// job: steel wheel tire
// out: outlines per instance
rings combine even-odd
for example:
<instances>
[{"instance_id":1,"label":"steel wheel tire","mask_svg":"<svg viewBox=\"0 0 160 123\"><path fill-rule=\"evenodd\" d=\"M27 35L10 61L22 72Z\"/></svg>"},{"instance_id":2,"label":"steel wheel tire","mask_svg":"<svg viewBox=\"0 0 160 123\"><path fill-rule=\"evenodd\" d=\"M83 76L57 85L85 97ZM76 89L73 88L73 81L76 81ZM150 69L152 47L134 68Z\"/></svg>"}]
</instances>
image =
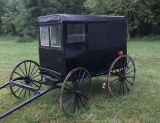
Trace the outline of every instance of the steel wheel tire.
<instances>
[{"instance_id":1,"label":"steel wheel tire","mask_svg":"<svg viewBox=\"0 0 160 123\"><path fill-rule=\"evenodd\" d=\"M91 78L89 73L85 68L79 67L74 69L66 76L66 77L62 85L60 97L60 105L61 109L64 113L66 116L70 116L70 115L74 114L79 111L79 109L85 108L87 106L88 102L91 92Z\"/></svg>"},{"instance_id":2,"label":"steel wheel tire","mask_svg":"<svg viewBox=\"0 0 160 123\"><path fill-rule=\"evenodd\" d=\"M36 80L41 80L42 78L40 74L39 75L40 70L39 72L39 65L34 61L30 60L26 60L21 62L20 62L13 70L10 76L9 81L12 80L11 82L13 81L18 82L22 84L27 84L25 85L31 86L39 90L41 86L42 85L33 81ZM35 93L29 90L27 90L23 88L10 84L10 89L12 94L17 98L30 98L30 97L35 95Z\"/></svg>"},{"instance_id":3,"label":"steel wheel tire","mask_svg":"<svg viewBox=\"0 0 160 123\"><path fill-rule=\"evenodd\" d=\"M107 77L107 81L109 92L114 96L119 95L123 95L129 92L132 88L134 84L136 75L136 70L134 61L130 56L126 55L122 55L122 56L117 57L113 62L110 67Z\"/></svg>"}]
</instances>

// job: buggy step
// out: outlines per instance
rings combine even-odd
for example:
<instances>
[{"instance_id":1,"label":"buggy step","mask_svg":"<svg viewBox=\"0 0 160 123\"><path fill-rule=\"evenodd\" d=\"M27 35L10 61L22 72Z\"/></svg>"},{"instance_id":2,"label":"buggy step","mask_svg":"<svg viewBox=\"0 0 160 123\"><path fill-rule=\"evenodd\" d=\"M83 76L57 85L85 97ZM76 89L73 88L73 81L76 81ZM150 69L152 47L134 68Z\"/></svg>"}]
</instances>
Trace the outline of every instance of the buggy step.
<instances>
[{"instance_id":1,"label":"buggy step","mask_svg":"<svg viewBox=\"0 0 160 123\"><path fill-rule=\"evenodd\" d=\"M40 91L37 91L40 89L36 88L35 88L26 84L24 84L14 81L11 80L9 83L10 86L17 86L23 88L27 90L29 90L36 93L40 93Z\"/></svg>"},{"instance_id":2,"label":"buggy step","mask_svg":"<svg viewBox=\"0 0 160 123\"><path fill-rule=\"evenodd\" d=\"M60 77L63 75L60 73L46 68L39 67L39 69L41 72L42 73L46 74L54 78L56 77L56 79L60 80Z\"/></svg>"},{"instance_id":3,"label":"buggy step","mask_svg":"<svg viewBox=\"0 0 160 123\"><path fill-rule=\"evenodd\" d=\"M45 68L39 67L39 70L43 71L41 72L45 72L59 76L63 75L62 74L58 72Z\"/></svg>"}]
</instances>

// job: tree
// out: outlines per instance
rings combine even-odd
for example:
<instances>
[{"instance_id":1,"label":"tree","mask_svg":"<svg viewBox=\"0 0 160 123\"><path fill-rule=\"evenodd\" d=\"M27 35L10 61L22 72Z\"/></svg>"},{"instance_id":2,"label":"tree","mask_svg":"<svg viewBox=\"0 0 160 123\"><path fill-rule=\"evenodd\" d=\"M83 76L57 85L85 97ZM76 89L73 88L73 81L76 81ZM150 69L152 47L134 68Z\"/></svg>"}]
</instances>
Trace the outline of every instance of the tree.
<instances>
[{"instance_id":1,"label":"tree","mask_svg":"<svg viewBox=\"0 0 160 123\"><path fill-rule=\"evenodd\" d=\"M57 0L59 1L58 12L58 13L62 13L63 15L63 13L68 14L82 14L86 13L86 8L84 6L84 2L87 0Z\"/></svg>"},{"instance_id":2,"label":"tree","mask_svg":"<svg viewBox=\"0 0 160 123\"><path fill-rule=\"evenodd\" d=\"M156 19L156 15L154 11L151 8L151 7L155 2L157 5L158 0L120 0L87 0L85 3L85 7L89 9L92 14L104 14L119 15L123 15L126 17L127 21L128 28L133 36L138 35L145 35L151 33L150 28L154 25L160 22ZM129 30L128 32L128 38L129 36Z\"/></svg>"},{"instance_id":3,"label":"tree","mask_svg":"<svg viewBox=\"0 0 160 123\"><path fill-rule=\"evenodd\" d=\"M5 5L6 7L6 1L4 0L0 0L0 35L3 33L2 28L2 23L3 25L2 21L2 17L4 14L6 10L5 7L6 9Z\"/></svg>"},{"instance_id":4,"label":"tree","mask_svg":"<svg viewBox=\"0 0 160 123\"><path fill-rule=\"evenodd\" d=\"M15 20L16 20L20 17L18 17L21 12L22 11L24 7L21 1L22 0L10 0L6 3L6 7L7 9L5 13L2 18L3 23L2 27L4 31L4 35L5 34L17 35L17 25L21 24L19 22L16 26Z\"/></svg>"}]
</instances>

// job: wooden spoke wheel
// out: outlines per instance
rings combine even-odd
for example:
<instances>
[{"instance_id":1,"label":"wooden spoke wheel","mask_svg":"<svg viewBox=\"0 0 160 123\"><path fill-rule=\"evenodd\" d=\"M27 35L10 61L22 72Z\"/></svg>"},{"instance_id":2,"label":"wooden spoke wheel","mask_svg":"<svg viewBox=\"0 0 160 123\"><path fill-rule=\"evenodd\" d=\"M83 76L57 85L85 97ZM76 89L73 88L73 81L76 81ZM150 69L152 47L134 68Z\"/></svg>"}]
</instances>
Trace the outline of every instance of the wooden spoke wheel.
<instances>
[{"instance_id":1,"label":"wooden spoke wheel","mask_svg":"<svg viewBox=\"0 0 160 123\"><path fill-rule=\"evenodd\" d=\"M13 80L10 82L14 81L12 82L18 82L18 83L30 86L39 90L41 86L42 85L34 81L37 80L41 80L42 78L40 74L38 73L40 72L39 69L39 65L35 62L31 60L26 60L21 62L13 69L13 70L10 76L10 79L8 80ZM11 84L10 88L11 92L15 97L20 98L28 98L35 95L35 93L33 91L26 89L22 87L17 86L13 84L13 85Z\"/></svg>"},{"instance_id":2,"label":"wooden spoke wheel","mask_svg":"<svg viewBox=\"0 0 160 123\"><path fill-rule=\"evenodd\" d=\"M62 85L61 89L60 102L60 106L62 110L65 114L65 115L69 116L77 112L78 112L78 110L83 108L86 107L87 104L91 93L91 78L89 72L84 68L79 67L74 69L66 76L66 77Z\"/></svg>"},{"instance_id":3,"label":"wooden spoke wheel","mask_svg":"<svg viewBox=\"0 0 160 123\"><path fill-rule=\"evenodd\" d=\"M122 55L122 56L117 57L111 65L110 69L109 70L107 78L108 88L111 94L111 95L115 96L116 95L124 95L124 94L129 92L132 88L135 81L135 77L136 71L135 64L133 60L130 56L126 55Z\"/></svg>"}]
</instances>

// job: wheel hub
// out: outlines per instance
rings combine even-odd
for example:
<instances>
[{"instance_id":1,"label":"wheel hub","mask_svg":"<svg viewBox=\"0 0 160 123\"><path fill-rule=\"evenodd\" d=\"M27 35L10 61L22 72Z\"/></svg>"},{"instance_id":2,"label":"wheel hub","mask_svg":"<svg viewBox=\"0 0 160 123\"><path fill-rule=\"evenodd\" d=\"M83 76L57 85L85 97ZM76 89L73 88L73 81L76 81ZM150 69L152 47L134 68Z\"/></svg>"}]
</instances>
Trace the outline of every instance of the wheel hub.
<instances>
[{"instance_id":1,"label":"wheel hub","mask_svg":"<svg viewBox=\"0 0 160 123\"><path fill-rule=\"evenodd\" d=\"M25 82L28 86L29 85L31 81L31 77L27 76L26 78L25 76Z\"/></svg>"},{"instance_id":2,"label":"wheel hub","mask_svg":"<svg viewBox=\"0 0 160 123\"><path fill-rule=\"evenodd\" d=\"M120 76L120 80L123 81L126 79L126 75L125 74L121 74Z\"/></svg>"},{"instance_id":3,"label":"wheel hub","mask_svg":"<svg viewBox=\"0 0 160 123\"><path fill-rule=\"evenodd\" d=\"M79 94L81 93L81 88L78 87L75 91L78 95Z\"/></svg>"}]
</instances>

